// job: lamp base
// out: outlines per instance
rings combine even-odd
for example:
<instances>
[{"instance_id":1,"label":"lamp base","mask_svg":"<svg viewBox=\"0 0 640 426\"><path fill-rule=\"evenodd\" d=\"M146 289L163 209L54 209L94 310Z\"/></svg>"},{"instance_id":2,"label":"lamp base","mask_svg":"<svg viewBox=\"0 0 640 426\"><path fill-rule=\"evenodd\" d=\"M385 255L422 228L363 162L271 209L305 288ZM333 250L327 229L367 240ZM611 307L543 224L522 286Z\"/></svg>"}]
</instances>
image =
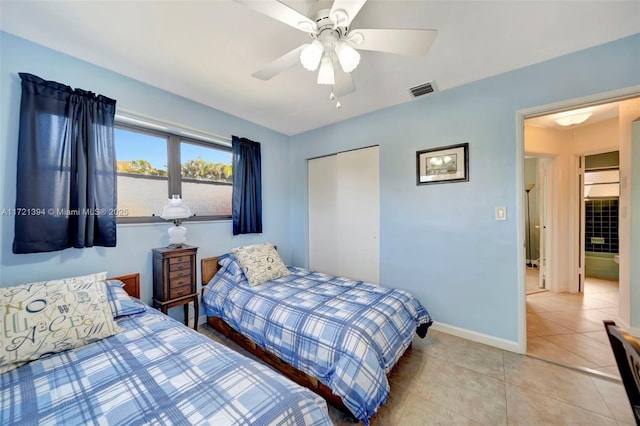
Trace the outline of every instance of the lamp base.
<instances>
[{"instance_id":1,"label":"lamp base","mask_svg":"<svg viewBox=\"0 0 640 426\"><path fill-rule=\"evenodd\" d=\"M169 243L170 243L169 247L176 248L182 247L186 240L186 235L187 231L185 227L176 224L176 226L170 227L168 231L169 239Z\"/></svg>"}]
</instances>

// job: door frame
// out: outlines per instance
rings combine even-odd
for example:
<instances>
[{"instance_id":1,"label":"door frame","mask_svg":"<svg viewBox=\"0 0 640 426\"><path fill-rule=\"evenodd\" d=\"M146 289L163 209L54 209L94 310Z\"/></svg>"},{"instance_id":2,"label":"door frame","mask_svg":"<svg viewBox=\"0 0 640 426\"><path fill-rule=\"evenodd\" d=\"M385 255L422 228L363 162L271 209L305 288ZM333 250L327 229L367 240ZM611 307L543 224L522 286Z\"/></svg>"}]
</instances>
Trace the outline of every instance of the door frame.
<instances>
[{"instance_id":1,"label":"door frame","mask_svg":"<svg viewBox=\"0 0 640 426\"><path fill-rule=\"evenodd\" d=\"M549 157L539 157L538 169L537 173L539 190L538 200L539 208L539 251L540 255L538 263L539 283L539 289L547 289L547 277L549 265L549 260L554 260L548 256L550 252L549 242L550 240L548 232L549 228L548 223L549 218L548 191L547 183L548 179Z\"/></svg>"},{"instance_id":2,"label":"door frame","mask_svg":"<svg viewBox=\"0 0 640 426\"><path fill-rule=\"evenodd\" d=\"M524 161L525 157L524 140L524 121L528 118L555 113L608 102L619 101L640 96L640 85L627 88L603 93L522 109L516 111L516 217L517 221L516 228L517 252L518 310L517 318L518 330L518 336L517 349L519 353L526 354L527 348L526 295L526 271L525 234L526 218L524 182Z\"/></svg>"}]
</instances>

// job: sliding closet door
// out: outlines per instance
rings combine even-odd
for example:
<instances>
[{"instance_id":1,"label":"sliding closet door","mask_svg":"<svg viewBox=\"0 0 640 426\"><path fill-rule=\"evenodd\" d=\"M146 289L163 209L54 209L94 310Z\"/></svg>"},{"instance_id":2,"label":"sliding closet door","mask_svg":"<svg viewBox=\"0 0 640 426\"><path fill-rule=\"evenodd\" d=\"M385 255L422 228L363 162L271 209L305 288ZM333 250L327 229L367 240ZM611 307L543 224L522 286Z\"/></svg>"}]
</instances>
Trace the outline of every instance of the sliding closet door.
<instances>
[{"instance_id":1,"label":"sliding closet door","mask_svg":"<svg viewBox=\"0 0 640 426\"><path fill-rule=\"evenodd\" d=\"M310 269L375 283L379 282L379 154L378 146L341 153L309 161L309 225Z\"/></svg>"},{"instance_id":2,"label":"sliding closet door","mask_svg":"<svg viewBox=\"0 0 640 426\"><path fill-rule=\"evenodd\" d=\"M327 273L335 270L337 262L337 252L335 248L337 244L337 216L336 212L337 200L337 176L336 171L337 155L323 157L308 161L309 217L309 269Z\"/></svg>"}]
</instances>

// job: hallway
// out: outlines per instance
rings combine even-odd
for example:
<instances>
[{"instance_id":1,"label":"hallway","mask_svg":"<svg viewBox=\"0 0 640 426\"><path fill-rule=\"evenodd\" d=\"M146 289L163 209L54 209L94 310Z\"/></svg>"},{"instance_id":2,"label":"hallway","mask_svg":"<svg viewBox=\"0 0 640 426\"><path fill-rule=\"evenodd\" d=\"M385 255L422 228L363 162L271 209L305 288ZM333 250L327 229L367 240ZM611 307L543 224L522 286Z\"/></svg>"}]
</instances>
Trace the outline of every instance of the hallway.
<instances>
[{"instance_id":1,"label":"hallway","mask_svg":"<svg viewBox=\"0 0 640 426\"><path fill-rule=\"evenodd\" d=\"M592 278L586 278L584 293L556 293L545 291L527 295L527 354L568 366L585 368L619 378L619 374L602 321L608 319L618 322L618 282Z\"/></svg>"}]
</instances>

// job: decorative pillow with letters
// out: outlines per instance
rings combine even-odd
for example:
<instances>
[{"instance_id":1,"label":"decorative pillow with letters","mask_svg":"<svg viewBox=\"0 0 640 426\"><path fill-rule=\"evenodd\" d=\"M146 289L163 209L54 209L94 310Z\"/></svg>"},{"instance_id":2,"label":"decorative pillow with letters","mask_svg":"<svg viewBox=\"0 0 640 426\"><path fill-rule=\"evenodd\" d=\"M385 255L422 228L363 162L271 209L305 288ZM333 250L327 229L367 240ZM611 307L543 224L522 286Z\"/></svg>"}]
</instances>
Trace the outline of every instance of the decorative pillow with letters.
<instances>
[{"instance_id":1,"label":"decorative pillow with letters","mask_svg":"<svg viewBox=\"0 0 640 426\"><path fill-rule=\"evenodd\" d=\"M278 254L273 244L269 243L260 244L232 249L233 253L241 267L250 285L255 286L271 280L290 275L290 272Z\"/></svg>"},{"instance_id":2,"label":"decorative pillow with letters","mask_svg":"<svg viewBox=\"0 0 640 426\"><path fill-rule=\"evenodd\" d=\"M11 370L46 355L82 346L119 333L121 330L114 321L107 299L106 283L93 281L98 278L76 277L75 278L26 284L12 287L0 288L0 374Z\"/></svg>"}]
</instances>

